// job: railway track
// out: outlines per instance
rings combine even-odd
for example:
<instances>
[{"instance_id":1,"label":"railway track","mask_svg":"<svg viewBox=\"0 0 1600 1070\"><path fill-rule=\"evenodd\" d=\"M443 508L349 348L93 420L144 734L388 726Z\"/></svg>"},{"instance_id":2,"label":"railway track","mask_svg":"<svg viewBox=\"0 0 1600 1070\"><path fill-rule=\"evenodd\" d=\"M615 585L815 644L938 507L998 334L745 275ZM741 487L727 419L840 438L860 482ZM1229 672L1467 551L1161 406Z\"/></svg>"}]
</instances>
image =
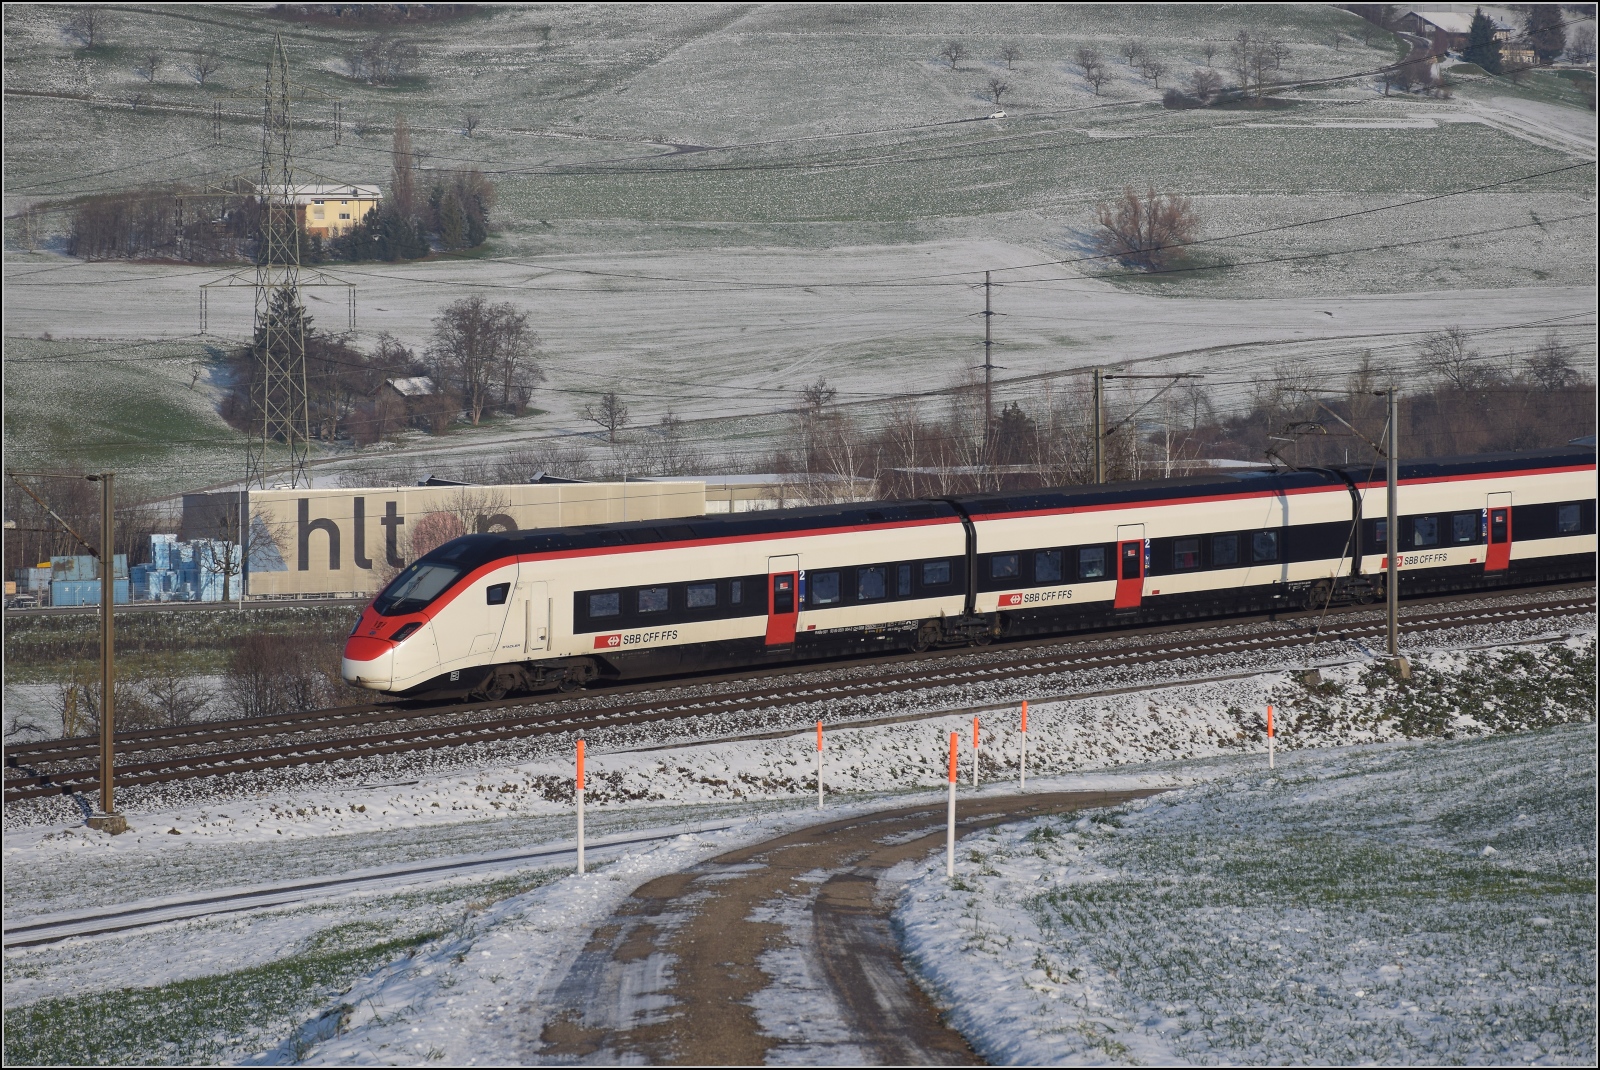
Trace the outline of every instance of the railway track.
<instances>
[{"instance_id":1,"label":"railway track","mask_svg":"<svg viewBox=\"0 0 1600 1070\"><path fill-rule=\"evenodd\" d=\"M698 717L760 713L822 701L857 701L999 681L1024 681L1069 671L1156 662L1188 657L1243 655L1322 643L1377 639L1385 633L1383 620L1353 620L1372 610L1353 606L1322 621L1303 613L1291 630L1269 634L1183 637L1185 632L1216 629L1235 622L1207 621L1119 636L1073 636L993 648L975 665L967 649L935 655L897 655L848 666L867 673L844 679L819 679L840 666L787 667L783 671L636 685L576 696L568 694L433 707L380 704L117 733L117 785L134 786L324 763ZM6 803L98 789L98 745L89 737L17 745L7 749L4 797ZM1473 625L1556 618L1594 610L1594 591L1583 589L1519 603L1451 608L1460 598L1410 604L1403 625L1408 634ZM709 682L728 688L715 694L693 693Z\"/></svg>"}]
</instances>

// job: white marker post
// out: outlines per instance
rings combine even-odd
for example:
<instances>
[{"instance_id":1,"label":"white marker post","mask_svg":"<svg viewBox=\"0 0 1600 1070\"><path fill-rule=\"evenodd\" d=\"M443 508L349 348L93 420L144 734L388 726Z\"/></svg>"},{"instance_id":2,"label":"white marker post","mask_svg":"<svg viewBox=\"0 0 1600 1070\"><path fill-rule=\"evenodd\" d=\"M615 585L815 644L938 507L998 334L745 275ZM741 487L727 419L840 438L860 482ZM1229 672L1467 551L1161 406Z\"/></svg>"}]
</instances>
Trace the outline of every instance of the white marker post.
<instances>
[{"instance_id":1,"label":"white marker post","mask_svg":"<svg viewBox=\"0 0 1600 1070\"><path fill-rule=\"evenodd\" d=\"M1019 791L1026 791L1027 736L1027 728L1028 706L1027 700L1023 700L1021 704L1020 731L1021 749L1020 778Z\"/></svg>"},{"instance_id":2,"label":"white marker post","mask_svg":"<svg viewBox=\"0 0 1600 1070\"><path fill-rule=\"evenodd\" d=\"M1275 768L1274 708L1269 704L1267 708L1267 732L1269 759L1269 769Z\"/></svg>"},{"instance_id":3,"label":"white marker post","mask_svg":"<svg viewBox=\"0 0 1600 1070\"><path fill-rule=\"evenodd\" d=\"M819 719L816 723L816 763L818 810L824 809L823 764L823 722Z\"/></svg>"},{"instance_id":4,"label":"white marker post","mask_svg":"<svg viewBox=\"0 0 1600 1070\"><path fill-rule=\"evenodd\" d=\"M584 817L585 773L585 741L580 738L576 744L576 786L577 842L577 874L585 874L585 840Z\"/></svg>"},{"instance_id":5,"label":"white marker post","mask_svg":"<svg viewBox=\"0 0 1600 1070\"><path fill-rule=\"evenodd\" d=\"M979 782L979 749L980 745L979 732L979 717L975 714L972 721L972 742L973 750L972 784L975 789Z\"/></svg>"},{"instance_id":6,"label":"white marker post","mask_svg":"<svg viewBox=\"0 0 1600 1070\"><path fill-rule=\"evenodd\" d=\"M947 877L954 878L956 799L956 790L958 775L958 745L959 733L953 730L949 736L948 795L947 840Z\"/></svg>"}]
</instances>

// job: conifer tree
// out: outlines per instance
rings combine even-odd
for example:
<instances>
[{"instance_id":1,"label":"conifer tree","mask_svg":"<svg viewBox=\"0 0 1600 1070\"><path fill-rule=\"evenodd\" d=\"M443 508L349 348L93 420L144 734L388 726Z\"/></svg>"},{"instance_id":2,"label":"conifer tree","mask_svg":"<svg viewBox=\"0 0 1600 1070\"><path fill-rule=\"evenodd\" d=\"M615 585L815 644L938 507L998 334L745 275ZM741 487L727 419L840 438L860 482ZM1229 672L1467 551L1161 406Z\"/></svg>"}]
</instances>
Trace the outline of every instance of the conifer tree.
<instances>
[{"instance_id":1,"label":"conifer tree","mask_svg":"<svg viewBox=\"0 0 1600 1070\"><path fill-rule=\"evenodd\" d=\"M1478 9L1475 13L1469 28L1469 40L1463 55L1467 62L1475 64L1489 74L1501 74L1501 62L1500 47L1494 36L1495 27L1491 19Z\"/></svg>"},{"instance_id":2,"label":"conifer tree","mask_svg":"<svg viewBox=\"0 0 1600 1070\"><path fill-rule=\"evenodd\" d=\"M1557 4L1536 4L1531 7L1527 15L1524 26L1529 43L1541 64L1548 64L1557 59L1566 48L1566 37L1561 10Z\"/></svg>"}]
</instances>

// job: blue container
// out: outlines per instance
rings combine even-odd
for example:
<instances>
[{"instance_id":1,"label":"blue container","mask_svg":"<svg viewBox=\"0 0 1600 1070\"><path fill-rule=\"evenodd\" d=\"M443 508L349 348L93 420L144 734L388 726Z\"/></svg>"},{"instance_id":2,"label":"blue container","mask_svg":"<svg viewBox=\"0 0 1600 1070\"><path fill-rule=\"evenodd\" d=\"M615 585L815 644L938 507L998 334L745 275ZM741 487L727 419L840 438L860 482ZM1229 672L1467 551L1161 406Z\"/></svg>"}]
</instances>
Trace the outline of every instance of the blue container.
<instances>
[{"instance_id":1,"label":"blue container","mask_svg":"<svg viewBox=\"0 0 1600 1070\"><path fill-rule=\"evenodd\" d=\"M99 604L101 595L100 580L58 580L51 583L52 605L59 606L87 606ZM113 598L114 604L126 604L129 600L129 581L124 579L114 580Z\"/></svg>"}]
</instances>

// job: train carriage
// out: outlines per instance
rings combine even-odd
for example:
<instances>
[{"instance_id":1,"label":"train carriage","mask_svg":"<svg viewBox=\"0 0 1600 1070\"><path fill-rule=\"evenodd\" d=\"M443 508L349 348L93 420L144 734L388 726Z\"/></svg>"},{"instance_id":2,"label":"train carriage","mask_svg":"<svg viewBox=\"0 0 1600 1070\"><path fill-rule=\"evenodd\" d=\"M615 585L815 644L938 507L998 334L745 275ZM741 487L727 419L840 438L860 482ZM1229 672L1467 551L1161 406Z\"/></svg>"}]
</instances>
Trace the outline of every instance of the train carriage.
<instances>
[{"instance_id":1,"label":"train carriage","mask_svg":"<svg viewBox=\"0 0 1600 1070\"><path fill-rule=\"evenodd\" d=\"M1175 480L907 502L874 502L660 522L640 522L455 539L413 563L364 610L347 643L343 674L349 683L391 693L451 693L498 697L510 691L580 686L598 677L648 676L778 661L845 657L1021 636L1381 598L1388 541L1385 483L1371 468L1258 471ZM1402 595L1594 577L1595 573L1595 455L1592 446L1420 462L1400 467L1397 554Z\"/></svg>"}]
</instances>

